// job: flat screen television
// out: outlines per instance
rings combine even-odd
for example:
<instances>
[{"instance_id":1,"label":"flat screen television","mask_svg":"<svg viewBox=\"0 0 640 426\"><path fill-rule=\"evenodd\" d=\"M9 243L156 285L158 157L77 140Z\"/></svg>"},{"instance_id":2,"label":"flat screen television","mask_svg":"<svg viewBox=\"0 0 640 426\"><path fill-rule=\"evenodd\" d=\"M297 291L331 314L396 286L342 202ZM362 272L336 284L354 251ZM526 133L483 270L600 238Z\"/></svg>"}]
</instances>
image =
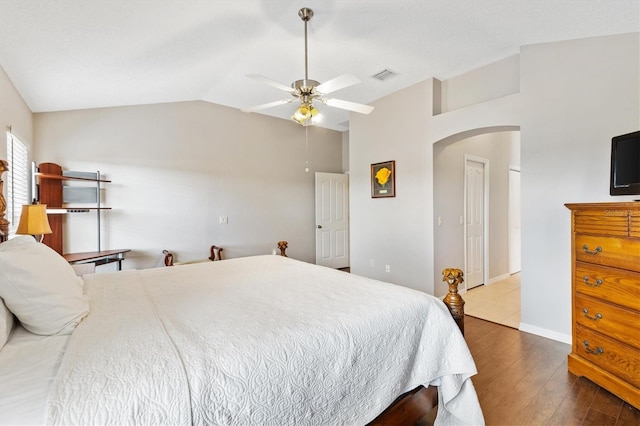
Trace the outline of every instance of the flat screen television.
<instances>
[{"instance_id":1,"label":"flat screen television","mask_svg":"<svg viewBox=\"0 0 640 426\"><path fill-rule=\"evenodd\" d=\"M611 145L611 162L610 185L610 195L640 195L640 131L630 133L613 137Z\"/></svg>"}]
</instances>

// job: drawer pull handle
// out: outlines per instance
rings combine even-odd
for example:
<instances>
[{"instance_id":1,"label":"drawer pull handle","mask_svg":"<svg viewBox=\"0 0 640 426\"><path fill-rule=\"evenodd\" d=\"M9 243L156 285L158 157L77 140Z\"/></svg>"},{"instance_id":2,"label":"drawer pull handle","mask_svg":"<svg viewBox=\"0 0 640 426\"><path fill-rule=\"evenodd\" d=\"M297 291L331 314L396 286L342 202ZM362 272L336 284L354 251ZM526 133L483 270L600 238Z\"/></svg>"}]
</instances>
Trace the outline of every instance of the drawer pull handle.
<instances>
[{"instance_id":1,"label":"drawer pull handle","mask_svg":"<svg viewBox=\"0 0 640 426\"><path fill-rule=\"evenodd\" d=\"M591 283L589 282L589 278L588 276L584 276L583 279L584 283L589 286L592 287L597 287L601 285L602 285L603 281L600 279L596 279L596 281L595 283Z\"/></svg>"},{"instance_id":2,"label":"drawer pull handle","mask_svg":"<svg viewBox=\"0 0 640 426\"><path fill-rule=\"evenodd\" d=\"M589 315L588 316L588 312L587 308L583 308L583 315L587 318L591 320L596 321L600 319L602 319L602 314L598 313L593 317Z\"/></svg>"},{"instance_id":3,"label":"drawer pull handle","mask_svg":"<svg viewBox=\"0 0 640 426\"><path fill-rule=\"evenodd\" d=\"M600 347L598 347L594 350L589 347L589 343L587 340L583 341L583 342L585 349L585 351L591 354L598 355L602 354L603 353L603 349Z\"/></svg>"},{"instance_id":4,"label":"drawer pull handle","mask_svg":"<svg viewBox=\"0 0 640 426\"><path fill-rule=\"evenodd\" d=\"M587 244L584 244L582 248L585 254L596 255L603 251L601 246L597 246L595 250L589 250L589 248Z\"/></svg>"}]
</instances>

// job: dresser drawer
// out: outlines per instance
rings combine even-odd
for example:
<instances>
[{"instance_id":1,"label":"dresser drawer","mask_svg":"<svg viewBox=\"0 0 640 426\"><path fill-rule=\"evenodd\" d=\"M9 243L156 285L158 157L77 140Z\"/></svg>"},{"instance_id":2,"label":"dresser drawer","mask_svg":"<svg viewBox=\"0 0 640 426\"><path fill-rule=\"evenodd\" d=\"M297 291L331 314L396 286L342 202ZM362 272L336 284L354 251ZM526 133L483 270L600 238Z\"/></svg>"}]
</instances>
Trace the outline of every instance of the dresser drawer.
<instances>
[{"instance_id":1,"label":"dresser drawer","mask_svg":"<svg viewBox=\"0 0 640 426\"><path fill-rule=\"evenodd\" d=\"M587 328L576 326L576 339L573 350L575 354L609 372L621 378L636 387L640 387L640 351L625 344L609 338Z\"/></svg>"},{"instance_id":2,"label":"dresser drawer","mask_svg":"<svg viewBox=\"0 0 640 426\"><path fill-rule=\"evenodd\" d=\"M579 235L575 234L575 257L577 261L625 269L640 272L640 239L611 237L588 235Z\"/></svg>"},{"instance_id":3,"label":"dresser drawer","mask_svg":"<svg viewBox=\"0 0 640 426\"><path fill-rule=\"evenodd\" d=\"M631 237L640 238L640 210L634 210L630 212L629 223L629 236Z\"/></svg>"},{"instance_id":4,"label":"dresser drawer","mask_svg":"<svg viewBox=\"0 0 640 426\"><path fill-rule=\"evenodd\" d=\"M629 309L613 305L591 297L586 296L576 293L574 300L574 316L576 323L583 326L597 331L618 340L625 342L630 345L640 348L640 313Z\"/></svg>"},{"instance_id":5,"label":"dresser drawer","mask_svg":"<svg viewBox=\"0 0 640 426\"><path fill-rule=\"evenodd\" d=\"M607 209L605 210L582 210L574 212L574 231L577 233L584 233L628 237L629 223L629 211L622 209Z\"/></svg>"},{"instance_id":6,"label":"dresser drawer","mask_svg":"<svg viewBox=\"0 0 640 426\"><path fill-rule=\"evenodd\" d=\"M630 308L640 310L640 273L633 272L580 262L576 262L575 275L575 290L580 293L584 294Z\"/></svg>"}]
</instances>

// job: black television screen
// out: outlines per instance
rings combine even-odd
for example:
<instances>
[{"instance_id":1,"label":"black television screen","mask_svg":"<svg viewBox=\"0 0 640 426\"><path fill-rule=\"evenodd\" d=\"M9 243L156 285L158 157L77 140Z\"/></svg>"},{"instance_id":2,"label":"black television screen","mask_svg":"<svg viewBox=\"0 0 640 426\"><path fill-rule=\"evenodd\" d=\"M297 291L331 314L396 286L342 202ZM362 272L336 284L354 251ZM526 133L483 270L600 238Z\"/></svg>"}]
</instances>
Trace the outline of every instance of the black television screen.
<instances>
[{"instance_id":1,"label":"black television screen","mask_svg":"<svg viewBox=\"0 0 640 426\"><path fill-rule=\"evenodd\" d=\"M632 133L617 136L612 138L611 151L610 195L640 195L640 130Z\"/></svg>"}]
</instances>

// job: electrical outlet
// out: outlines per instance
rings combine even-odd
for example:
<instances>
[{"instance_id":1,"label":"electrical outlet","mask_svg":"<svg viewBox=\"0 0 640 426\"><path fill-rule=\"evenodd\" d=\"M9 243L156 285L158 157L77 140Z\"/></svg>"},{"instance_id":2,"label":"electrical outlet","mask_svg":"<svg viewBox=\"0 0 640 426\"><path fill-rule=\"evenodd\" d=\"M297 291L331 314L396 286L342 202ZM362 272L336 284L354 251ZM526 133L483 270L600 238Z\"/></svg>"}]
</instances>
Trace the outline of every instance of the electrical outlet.
<instances>
[{"instance_id":1,"label":"electrical outlet","mask_svg":"<svg viewBox=\"0 0 640 426\"><path fill-rule=\"evenodd\" d=\"M375 266L375 261L372 257L372 259L370 259L370 266L373 267Z\"/></svg>"},{"instance_id":2,"label":"electrical outlet","mask_svg":"<svg viewBox=\"0 0 640 426\"><path fill-rule=\"evenodd\" d=\"M390 265L386 265L385 268L385 272L390 273L391 270Z\"/></svg>"},{"instance_id":3,"label":"electrical outlet","mask_svg":"<svg viewBox=\"0 0 640 426\"><path fill-rule=\"evenodd\" d=\"M222 224L228 224L228 216L220 216L219 219L219 223Z\"/></svg>"}]
</instances>

